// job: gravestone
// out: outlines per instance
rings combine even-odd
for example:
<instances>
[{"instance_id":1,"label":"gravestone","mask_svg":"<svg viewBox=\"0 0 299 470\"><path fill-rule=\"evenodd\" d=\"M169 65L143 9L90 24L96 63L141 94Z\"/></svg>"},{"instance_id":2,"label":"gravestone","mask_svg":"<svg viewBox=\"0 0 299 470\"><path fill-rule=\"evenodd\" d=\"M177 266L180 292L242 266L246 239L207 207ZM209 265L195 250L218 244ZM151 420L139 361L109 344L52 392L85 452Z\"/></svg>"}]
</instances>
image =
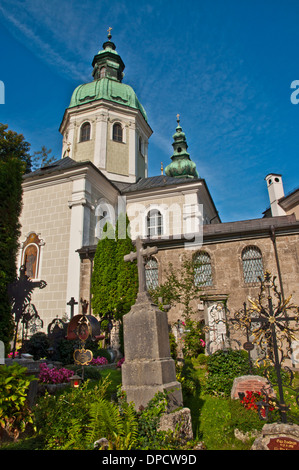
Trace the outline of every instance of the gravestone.
<instances>
[{"instance_id":1,"label":"gravestone","mask_svg":"<svg viewBox=\"0 0 299 470\"><path fill-rule=\"evenodd\" d=\"M4 365L5 363L5 348L4 343L1 339L0 342L0 365Z\"/></svg>"},{"instance_id":2,"label":"gravestone","mask_svg":"<svg viewBox=\"0 0 299 470\"><path fill-rule=\"evenodd\" d=\"M235 378L233 384L231 392L231 399L239 399L241 394L246 394L246 391L257 392L264 392L268 394L266 395L272 396L276 395L269 381L265 377L254 375L246 375L240 376Z\"/></svg>"},{"instance_id":3,"label":"gravestone","mask_svg":"<svg viewBox=\"0 0 299 470\"><path fill-rule=\"evenodd\" d=\"M156 252L158 248L143 248L140 237L136 241L136 253L132 252L124 257L125 261L132 261L137 258L139 283L139 289L136 302L131 308L130 312L123 317L124 329L124 343L125 361L122 366L122 382L123 388L126 393L128 402L133 402L137 411L141 406L145 407L157 392L169 391L169 411L183 405L181 385L176 379L175 364L170 354L169 335L167 313L160 310L152 301L146 289L144 265L144 258Z\"/></svg>"},{"instance_id":4,"label":"gravestone","mask_svg":"<svg viewBox=\"0 0 299 470\"><path fill-rule=\"evenodd\" d=\"M252 445L251 450L299 450L299 426L294 424L288 424L274 423L272 424L265 424L261 432L261 436L256 439Z\"/></svg>"}]
</instances>

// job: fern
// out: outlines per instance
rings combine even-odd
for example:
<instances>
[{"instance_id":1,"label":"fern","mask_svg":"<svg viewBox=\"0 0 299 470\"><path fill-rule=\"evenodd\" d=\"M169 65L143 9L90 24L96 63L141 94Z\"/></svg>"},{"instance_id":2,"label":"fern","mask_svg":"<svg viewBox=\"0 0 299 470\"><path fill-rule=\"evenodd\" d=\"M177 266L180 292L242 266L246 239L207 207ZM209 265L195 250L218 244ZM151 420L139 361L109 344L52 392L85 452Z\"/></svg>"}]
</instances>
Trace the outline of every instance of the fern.
<instances>
[{"instance_id":1,"label":"fern","mask_svg":"<svg viewBox=\"0 0 299 470\"><path fill-rule=\"evenodd\" d=\"M89 424L89 428L86 434L86 443L90 446L97 440L101 438L106 438L109 442L109 447L119 450L129 450L136 443L137 437L137 430L138 426L135 412L131 406L126 406L124 410L120 409L117 403L116 404L101 397L91 404L90 411L91 418Z\"/></svg>"}]
</instances>

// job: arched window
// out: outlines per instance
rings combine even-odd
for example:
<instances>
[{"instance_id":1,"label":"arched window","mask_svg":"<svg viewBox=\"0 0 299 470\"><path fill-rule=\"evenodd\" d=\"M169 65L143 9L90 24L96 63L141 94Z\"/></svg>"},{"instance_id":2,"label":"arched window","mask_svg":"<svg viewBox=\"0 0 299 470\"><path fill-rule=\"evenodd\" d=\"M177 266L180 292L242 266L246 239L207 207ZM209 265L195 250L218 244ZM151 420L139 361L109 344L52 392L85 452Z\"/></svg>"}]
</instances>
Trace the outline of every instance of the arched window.
<instances>
[{"instance_id":1,"label":"arched window","mask_svg":"<svg viewBox=\"0 0 299 470\"><path fill-rule=\"evenodd\" d=\"M151 237L156 236L162 235L163 233L163 219L162 215L160 211L156 209L152 210L150 210L147 215L147 236Z\"/></svg>"},{"instance_id":2,"label":"arched window","mask_svg":"<svg viewBox=\"0 0 299 470\"><path fill-rule=\"evenodd\" d=\"M90 133L91 127L89 122L85 122L81 127L80 136L80 141L82 142L90 140Z\"/></svg>"},{"instance_id":3,"label":"arched window","mask_svg":"<svg viewBox=\"0 0 299 470\"><path fill-rule=\"evenodd\" d=\"M213 286L212 272L211 259L209 254L205 251L201 251L195 256L193 261L194 263L194 281L195 285L209 286Z\"/></svg>"},{"instance_id":4,"label":"arched window","mask_svg":"<svg viewBox=\"0 0 299 470\"><path fill-rule=\"evenodd\" d=\"M123 133L121 125L119 123L115 123L113 126L113 140L118 142L122 142L123 140Z\"/></svg>"},{"instance_id":5,"label":"arched window","mask_svg":"<svg viewBox=\"0 0 299 470\"><path fill-rule=\"evenodd\" d=\"M146 261L145 266L145 271L146 285L147 289L154 289L159 286L158 285L158 264L155 258L151 257Z\"/></svg>"},{"instance_id":6,"label":"arched window","mask_svg":"<svg viewBox=\"0 0 299 470\"><path fill-rule=\"evenodd\" d=\"M244 248L242 252L242 261L243 267L244 283L254 283L259 282L259 276L263 277L263 267L262 254L259 248L255 246L249 246Z\"/></svg>"}]
</instances>

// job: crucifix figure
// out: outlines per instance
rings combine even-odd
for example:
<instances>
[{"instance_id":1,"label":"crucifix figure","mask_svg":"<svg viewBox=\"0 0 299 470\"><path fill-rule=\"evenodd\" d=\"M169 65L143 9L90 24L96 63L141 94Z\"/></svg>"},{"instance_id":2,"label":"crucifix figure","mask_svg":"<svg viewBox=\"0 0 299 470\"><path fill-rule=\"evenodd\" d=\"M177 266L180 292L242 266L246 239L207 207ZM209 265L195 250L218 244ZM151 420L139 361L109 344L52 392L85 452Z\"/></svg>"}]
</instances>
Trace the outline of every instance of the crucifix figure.
<instances>
[{"instance_id":1,"label":"crucifix figure","mask_svg":"<svg viewBox=\"0 0 299 470\"><path fill-rule=\"evenodd\" d=\"M147 291L146 285L145 272L145 267L144 269L145 262L145 258L149 256L158 252L158 247L151 247L143 248L143 244L139 236L136 241L136 252L132 252L129 254L124 256L124 261L129 261L133 262L137 258L138 275L139 285L139 294Z\"/></svg>"}]
</instances>

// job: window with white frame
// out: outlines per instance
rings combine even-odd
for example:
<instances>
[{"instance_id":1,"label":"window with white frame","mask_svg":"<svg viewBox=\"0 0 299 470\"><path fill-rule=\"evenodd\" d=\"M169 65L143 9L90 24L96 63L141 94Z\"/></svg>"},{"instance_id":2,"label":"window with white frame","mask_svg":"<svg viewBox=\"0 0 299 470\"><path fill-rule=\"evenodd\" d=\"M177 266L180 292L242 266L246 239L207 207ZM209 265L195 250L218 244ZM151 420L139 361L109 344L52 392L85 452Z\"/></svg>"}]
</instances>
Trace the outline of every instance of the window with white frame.
<instances>
[{"instance_id":1,"label":"window with white frame","mask_svg":"<svg viewBox=\"0 0 299 470\"><path fill-rule=\"evenodd\" d=\"M113 130L112 137L113 141L120 142L124 141L123 140L123 132L122 127L120 123L115 123L113 126Z\"/></svg>"},{"instance_id":2,"label":"window with white frame","mask_svg":"<svg viewBox=\"0 0 299 470\"><path fill-rule=\"evenodd\" d=\"M158 236L163 234L163 217L161 213L158 209L153 209L148 212L146 221L147 225L147 236L150 237Z\"/></svg>"},{"instance_id":3,"label":"window with white frame","mask_svg":"<svg viewBox=\"0 0 299 470\"><path fill-rule=\"evenodd\" d=\"M89 122L84 122L86 123L82 124L80 132L80 142L90 141L88 140L90 140L91 128L91 127Z\"/></svg>"}]
</instances>

